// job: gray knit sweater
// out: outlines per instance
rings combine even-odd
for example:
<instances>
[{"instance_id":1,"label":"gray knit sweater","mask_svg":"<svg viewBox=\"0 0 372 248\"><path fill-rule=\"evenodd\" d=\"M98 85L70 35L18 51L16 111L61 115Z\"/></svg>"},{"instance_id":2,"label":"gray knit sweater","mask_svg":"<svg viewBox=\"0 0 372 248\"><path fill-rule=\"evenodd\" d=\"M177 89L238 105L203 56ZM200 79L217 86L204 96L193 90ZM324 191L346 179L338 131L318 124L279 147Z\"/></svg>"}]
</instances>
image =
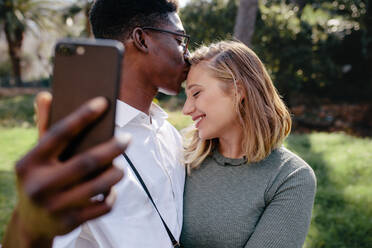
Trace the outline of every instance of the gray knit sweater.
<instances>
[{"instance_id":1,"label":"gray knit sweater","mask_svg":"<svg viewBox=\"0 0 372 248\"><path fill-rule=\"evenodd\" d=\"M192 171L191 175L187 177L184 198L184 220L180 243L186 248L239 248L243 247L250 248L293 248L302 247L309 227L316 188L316 179L313 171L309 165L293 153L282 147L273 151L267 158L257 163L247 164L244 159L234 159L226 158L216 151L203 162L199 169Z\"/></svg>"}]
</instances>

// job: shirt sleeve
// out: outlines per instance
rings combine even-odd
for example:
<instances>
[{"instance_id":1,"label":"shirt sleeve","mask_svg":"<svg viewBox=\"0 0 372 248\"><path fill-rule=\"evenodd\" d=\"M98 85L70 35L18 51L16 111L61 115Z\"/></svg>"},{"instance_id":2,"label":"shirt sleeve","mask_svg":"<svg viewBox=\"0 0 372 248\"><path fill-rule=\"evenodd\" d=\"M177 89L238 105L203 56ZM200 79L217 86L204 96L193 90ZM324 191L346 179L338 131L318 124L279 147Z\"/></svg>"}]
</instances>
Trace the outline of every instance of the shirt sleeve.
<instances>
[{"instance_id":1,"label":"shirt sleeve","mask_svg":"<svg viewBox=\"0 0 372 248\"><path fill-rule=\"evenodd\" d=\"M81 226L78 227L69 233L64 235L55 237L53 241L53 248L74 248L76 245L76 241L78 238L81 232Z\"/></svg>"},{"instance_id":2,"label":"shirt sleeve","mask_svg":"<svg viewBox=\"0 0 372 248\"><path fill-rule=\"evenodd\" d=\"M87 225L86 223L78 227L71 232L65 235L55 237L53 241L53 248L98 248L99 246L94 238L88 230L87 232ZM108 245L104 247L109 247L109 245Z\"/></svg>"},{"instance_id":3,"label":"shirt sleeve","mask_svg":"<svg viewBox=\"0 0 372 248\"><path fill-rule=\"evenodd\" d=\"M265 209L258 222L253 233L247 242L244 248L298 248L302 247L306 237L310 223L316 188L316 179L313 170L307 165L303 167L298 168L281 179L276 177L275 187L271 187L267 195L269 195Z\"/></svg>"}]
</instances>

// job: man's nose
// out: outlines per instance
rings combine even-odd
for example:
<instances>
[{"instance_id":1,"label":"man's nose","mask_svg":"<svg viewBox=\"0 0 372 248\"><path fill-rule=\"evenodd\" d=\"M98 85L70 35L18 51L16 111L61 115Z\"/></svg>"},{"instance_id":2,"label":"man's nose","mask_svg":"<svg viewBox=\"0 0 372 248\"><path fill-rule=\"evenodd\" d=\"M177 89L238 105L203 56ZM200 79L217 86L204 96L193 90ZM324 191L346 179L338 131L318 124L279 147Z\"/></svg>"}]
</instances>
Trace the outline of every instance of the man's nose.
<instances>
[{"instance_id":1,"label":"man's nose","mask_svg":"<svg viewBox=\"0 0 372 248\"><path fill-rule=\"evenodd\" d=\"M184 59L188 66L192 65L191 64L190 59L191 55L188 49L186 47L186 50L184 54Z\"/></svg>"}]
</instances>

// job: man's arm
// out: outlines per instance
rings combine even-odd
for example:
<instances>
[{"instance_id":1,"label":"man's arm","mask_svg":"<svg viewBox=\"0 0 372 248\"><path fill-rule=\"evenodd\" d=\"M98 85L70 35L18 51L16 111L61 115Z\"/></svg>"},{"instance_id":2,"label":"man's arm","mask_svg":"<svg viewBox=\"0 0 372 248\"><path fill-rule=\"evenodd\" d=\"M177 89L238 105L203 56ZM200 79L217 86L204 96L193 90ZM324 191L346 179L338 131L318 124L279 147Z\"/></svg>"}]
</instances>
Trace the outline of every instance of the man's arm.
<instances>
[{"instance_id":1,"label":"man's arm","mask_svg":"<svg viewBox=\"0 0 372 248\"><path fill-rule=\"evenodd\" d=\"M101 96L90 101L73 113L50 128L35 147L30 151L17 163L15 168L17 180L18 201L4 237L3 248L28 247L51 247L54 236L66 234L84 222L102 215L110 211L114 201L112 194L108 194L112 186L122 178L123 172L112 165L112 160L124 151L129 141L129 137L114 138L83 153L79 154L64 162L58 161L58 156L73 139L78 134L87 126L99 118L105 111L108 105L106 100ZM106 196L98 200L92 200L92 197L102 193Z\"/></svg>"}]
</instances>

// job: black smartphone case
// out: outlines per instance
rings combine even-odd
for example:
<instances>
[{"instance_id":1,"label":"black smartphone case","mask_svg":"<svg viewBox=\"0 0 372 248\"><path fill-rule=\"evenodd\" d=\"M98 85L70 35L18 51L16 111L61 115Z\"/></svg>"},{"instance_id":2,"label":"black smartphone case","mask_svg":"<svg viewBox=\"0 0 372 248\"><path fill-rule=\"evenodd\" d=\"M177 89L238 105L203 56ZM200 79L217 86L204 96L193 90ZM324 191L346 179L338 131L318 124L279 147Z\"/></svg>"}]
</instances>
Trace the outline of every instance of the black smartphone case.
<instances>
[{"instance_id":1,"label":"black smartphone case","mask_svg":"<svg viewBox=\"0 0 372 248\"><path fill-rule=\"evenodd\" d=\"M124 53L124 47L120 42L112 40L88 39L63 39L56 44L52 88L53 97L50 122L51 125L57 122L75 110L84 103L97 96L102 96L108 99L109 103L109 109L99 120L85 129L66 149L60 156L60 160L65 160L73 155L84 151L91 147L106 141L114 135L116 100L120 84L122 58Z\"/></svg>"}]
</instances>

